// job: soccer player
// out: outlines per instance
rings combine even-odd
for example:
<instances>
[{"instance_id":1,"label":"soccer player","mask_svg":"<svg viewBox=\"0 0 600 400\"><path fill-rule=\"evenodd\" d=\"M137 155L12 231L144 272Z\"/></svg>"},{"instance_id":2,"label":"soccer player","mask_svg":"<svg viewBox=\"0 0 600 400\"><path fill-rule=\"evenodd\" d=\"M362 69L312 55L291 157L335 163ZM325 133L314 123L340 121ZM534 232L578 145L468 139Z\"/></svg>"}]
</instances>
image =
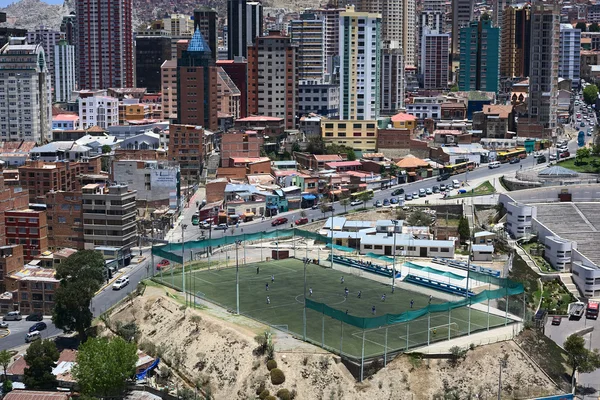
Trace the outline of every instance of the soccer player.
<instances>
[{"instance_id":1,"label":"soccer player","mask_svg":"<svg viewBox=\"0 0 600 400\"><path fill-rule=\"evenodd\" d=\"M267 296L266 297L267 304L270 304L270 298L271 297Z\"/></svg>"},{"instance_id":2,"label":"soccer player","mask_svg":"<svg viewBox=\"0 0 600 400\"><path fill-rule=\"evenodd\" d=\"M313 291L311 287L309 289L309 296L312 297Z\"/></svg>"},{"instance_id":3,"label":"soccer player","mask_svg":"<svg viewBox=\"0 0 600 400\"><path fill-rule=\"evenodd\" d=\"M257 266L256 273L259 274L259 266Z\"/></svg>"},{"instance_id":4,"label":"soccer player","mask_svg":"<svg viewBox=\"0 0 600 400\"><path fill-rule=\"evenodd\" d=\"M274 275L272 275L271 278L271 282L274 283Z\"/></svg>"},{"instance_id":5,"label":"soccer player","mask_svg":"<svg viewBox=\"0 0 600 400\"><path fill-rule=\"evenodd\" d=\"M344 282L344 276L342 276L340 280L340 283L343 284Z\"/></svg>"},{"instance_id":6,"label":"soccer player","mask_svg":"<svg viewBox=\"0 0 600 400\"><path fill-rule=\"evenodd\" d=\"M412 309L414 304L414 300L412 298L410 301L410 308Z\"/></svg>"},{"instance_id":7,"label":"soccer player","mask_svg":"<svg viewBox=\"0 0 600 400\"><path fill-rule=\"evenodd\" d=\"M392 291L392 295L394 293L395 289L395 285L393 285L392 288L391 293Z\"/></svg>"},{"instance_id":8,"label":"soccer player","mask_svg":"<svg viewBox=\"0 0 600 400\"><path fill-rule=\"evenodd\" d=\"M269 289L269 285L270 284L266 283L266 291L270 290Z\"/></svg>"},{"instance_id":9,"label":"soccer player","mask_svg":"<svg viewBox=\"0 0 600 400\"><path fill-rule=\"evenodd\" d=\"M361 297L361 293L362 294L360 290L359 289L357 296L360 300Z\"/></svg>"},{"instance_id":10,"label":"soccer player","mask_svg":"<svg viewBox=\"0 0 600 400\"><path fill-rule=\"evenodd\" d=\"M375 315L376 315L376 308L373 304L372 309L372 314Z\"/></svg>"},{"instance_id":11,"label":"soccer player","mask_svg":"<svg viewBox=\"0 0 600 400\"><path fill-rule=\"evenodd\" d=\"M432 299L432 295L430 295L429 298L429 304L431 304Z\"/></svg>"},{"instance_id":12,"label":"soccer player","mask_svg":"<svg viewBox=\"0 0 600 400\"><path fill-rule=\"evenodd\" d=\"M384 294L386 293L382 294L381 301L384 302L385 302L386 295Z\"/></svg>"},{"instance_id":13,"label":"soccer player","mask_svg":"<svg viewBox=\"0 0 600 400\"><path fill-rule=\"evenodd\" d=\"M347 286L344 291L346 299L348 297L348 293L349 293Z\"/></svg>"}]
</instances>

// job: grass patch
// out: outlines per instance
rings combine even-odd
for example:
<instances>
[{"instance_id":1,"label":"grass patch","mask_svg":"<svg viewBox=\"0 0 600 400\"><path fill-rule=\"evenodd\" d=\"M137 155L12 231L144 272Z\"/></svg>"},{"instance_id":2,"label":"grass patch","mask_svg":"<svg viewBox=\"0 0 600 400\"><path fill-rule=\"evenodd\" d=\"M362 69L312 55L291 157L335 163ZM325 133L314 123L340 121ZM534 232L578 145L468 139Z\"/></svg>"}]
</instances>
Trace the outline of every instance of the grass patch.
<instances>
[{"instance_id":1,"label":"grass patch","mask_svg":"<svg viewBox=\"0 0 600 400\"><path fill-rule=\"evenodd\" d=\"M489 195L495 193L496 191L493 185L488 181L486 181L469 191L468 188L466 193L462 193L454 196L446 197L451 199L456 198L472 197L477 196Z\"/></svg>"},{"instance_id":2,"label":"grass patch","mask_svg":"<svg viewBox=\"0 0 600 400\"><path fill-rule=\"evenodd\" d=\"M558 162L558 165L576 172L583 173L600 173L600 156L591 156L582 159L579 163L576 158L572 158L568 159Z\"/></svg>"},{"instance_id":3,"label":"grass patch","mask_svg":"<svg viewBox=\"0 0 600 400\"><path fill-rule=\"evenodd\" d=\"M532 311L535 311L541 295L539 282L538 281L538 276L522 259L519 255L515 254L513 261L513 267L509 276L512 279L523 284L526 295L527 308Z\"/></svg>"},{"instance_id":4,"label":"grass patch","mask_svg":"<svg viewBox=\"0 0 600 400\"><path fill-rule=\"evenodd\" d=\"M529 242L531 243L522 244L521 246L531 257L542 272L551 273L556 272L551 266L540 254L543 250L543 246L538 244L537 242ZM540 248L539 252L537 251L538 245Z\"/></svg>"},{"instance_id":5,"label":"grass patch","mask_svg":"<svg viewBox=\"0 0 600 400\"><path fill-rule=\"evenodd\" d=\"M438 218L435 223L439 226L448 227L458 227L460 219L448 219L447 222L442 213L441 215L438 215L439 220Z\"/></svg>"}]
</instances>

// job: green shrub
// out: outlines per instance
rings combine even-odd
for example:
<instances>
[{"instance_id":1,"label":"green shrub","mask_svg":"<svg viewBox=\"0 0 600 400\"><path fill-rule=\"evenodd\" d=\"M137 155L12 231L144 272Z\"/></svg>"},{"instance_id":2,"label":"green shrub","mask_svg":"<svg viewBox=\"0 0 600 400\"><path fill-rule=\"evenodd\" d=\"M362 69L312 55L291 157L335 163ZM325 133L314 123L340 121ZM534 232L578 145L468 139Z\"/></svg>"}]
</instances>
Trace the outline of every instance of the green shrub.
<instances>
[{"instance_id":1,"label":"green shrub","mask_svg":"<svg viewBox=\"0 0 600 400\"><path fill-rule=\"evenodd\" d=\"M286 389L279 389L277 393L277 398L278 396L280 400L290 400L290 392Z\"/></svg>"},{"instance_id":2,"label":"green shrub","mask_svg":"<svg viewBox=\"0 0 600 400\"><path fill-rule=\"evenodd\" d=\"M271 396L268 396L264 399L267 400L276 400L278 399L274 396L270 395Z\"/></svg>"},{"instance_id":3,"label":"green shrub","mask_svg":"<svg viewBox=\"0 0 600 400\"><path fill-rule=\"evenodd\" d=\"M279 368L275 368L270 371L271 380L272 384L277 385L279 385L285 382L285 376L282 370L278 369Z\"/></svg>"},{"instance_id":4,"label":"green shrub","mask_svg":"<svg viewBox=\"0 0 600 400\"><path fill-rule=\"evenodd\" d=\"M255 392L257 396L261 394L265 389L265 382L263 381L264 382L260 382L259 386L257 387L256 392Z\"/></svg>"},{"instance_id":5,"label":"green shrub","mask_svg":"<svg viewBox=\"0 0 600 400\"><path fill-rule=\"evenodd\" d=\"M264 400L270 395L270 394L269 390L266 389L262 391L259 396L259 399Z\"/></svg>"},{"instance_id":6,"label":"green shrub","mask_svg":"<svg viewBox=\"0 0 600 400\"><path fill-rule=\"evenodd\" d=\"M277 362L274 360L269 360L267 363L267 369L270 371L275 368L277 368Z\"/></svg>"},{"instance_id":7,"label":"green shrub","mask_svg":"<svg viewBox=\"0 0 600 400\"><path fill-rule=\"evenodd\" d=\"M13 390L13 385L12 381L8 380L5 380L2 384L2 390L4 394L8 393Z\"/></svg>"}]
</instances>

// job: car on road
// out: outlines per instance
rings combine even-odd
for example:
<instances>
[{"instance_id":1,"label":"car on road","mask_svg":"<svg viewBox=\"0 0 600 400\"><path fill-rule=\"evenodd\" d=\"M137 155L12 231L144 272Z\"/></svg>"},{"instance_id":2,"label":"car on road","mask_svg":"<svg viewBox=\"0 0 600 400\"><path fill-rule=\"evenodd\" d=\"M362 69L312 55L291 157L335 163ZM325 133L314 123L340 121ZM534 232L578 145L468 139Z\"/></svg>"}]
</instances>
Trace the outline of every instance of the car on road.
<instances>
[{"instance_id":1,"label":"car on road","mask_svg":"<svg viewBox=\"0 0 600 400\"><path fill-rule=\"evenodd\" d=\"M546 162L546 157L543 155L541 155L537 157L537 164L541 164Z\"/></svg>"},{"instance_id":2,"label":"car on road","mask_svg":"<svg viewBox=\"0 0 600 400\"><path fill-rule=\"evenodd\" d=\"M450 178L450 174L442 174L437 177L437 181L442 181L446 180Z\"/></svg>"},{"instance_id":3,"label":"car on road","mask_svg":"<svg viewBox=\"0 0 600 400\"><path fill-rule=\"evenodd\" d=\"M566 158L570 156L570 153L567 151L564 152L560 154L560 158Z\"/></svg>"},{"instance_id":4,"label":"car on road","mask_svg":"<svg viewBox=\"0 0 600 400\"><path fill-rule=\"evenodd\" d=\"M377 200L375 204L375 207L378 208L382 207L383 205L381 201L379 200Z\"/></svg>"},{"instance_id":5,"label":"car on road","mask_svg":"<svg viewBox=\"0 0 600 400\"><path fill-rule=\"evenodd\" d=\"M279 217L271 222L272 227L273 226L276 226L281 225L288 222L288 219L284 217Z\"/></svg>"},{"instance_id":6,"label":"car on road","mask_svg":"<svg viewBox=\"0 0 600 400\"><path fill-rule=\"evenodd\" d=\"M438 187L437 185L432 187L432 192L435 193L439 193L440 191L440 187Z\"/></svg>"},{"instance_id":7,"label":"car on road","mask_svg":"<svg viewBox=\"0 0 600 400\"><path fill-rule=\"evenodd\" d=\"M520 163L520 159L519 157L515 157L515 158L510 159L509 163L511 164L515 164Z\"/></svg>"},{"instance_id":8,"label":"car on road","mask_svg":"<svg viewBox=\"0 0 600 400\"><path fill-rule=\"evenodd\" d=\"M226 223L222 223L220 224L219 224L215 227L212 229L217 230L226 230L228 229L228 225Z\"/></svg>"},{"instance_id":9,"label":"car on road","mask_svg":"<svg viewBox=\"0 0 600 400\"><path fill-rule=\"evenodd\" d=\"M388 199L384 199L383 204L384 207L389 207L390 205L390 203Z\"/></svg>"},{"instance_id":10,"label":"car on road","mask_svg":"<svg viewBox=\"0 0 600 400\"><path fill-rule=\"evenodd\" d=\"M166 259L162 259L157 265L157 269L160 269L165 268L170 265L170 261Z\"/></svg>"},{"instance_id":11,"label":"car on road","mask_svg":"<svg viewBox=\"0 0 600 400\"><path fill-rule=\"evenodd\" d=\"M403 194L404 194L404 189L400 188L398 189L394 189L396 190L392 191L391 195L393 196L397 196Z\"/></svg>"},{"instance_id":12,"label":"car on road","mask_svg":"<svg viewBox=\"0 0 600 400\"><path fill-rule=\"evenodd\" d=\"M362 205L363 203L363 201L361 200L354 200L349 204L352 206Z\"/></svg>"},{"instance_id":13,"label":"car on road","mask_svg":"<svg viewBox=\"0 0 600 400\"><path fill-rule=\"evenodd\" d=\"M568 151L568 147L565 145L560 147L559 146L558 151L559 153L566 152Z\"/></svg>"},{"instance_id":14,"label":"car on road","mask_svg":"<svg viewBox=\"0 0 600 400\"><path fill-rule=\"evenodd\" d=\"M552 325L560 325L562 320L563 319L559 316L554 316L552 319Z\"/></svg>"},{"instance_id":15,"label":"car on road","mask_svg":"<svg viewBox=\"0 0 600 400\"><path fill-rule=\"evenodd\" d=\"M41 321L43 320L43 316L41 312L40 314L39 312L37 313L33 313L29 314L26 318L26 321Z\"/></svg>"},{"instance_id":16,"label":"car on road","mask_svg":"<svg viewBox=\"0 0 600 400\"><path fill-rule=\"evenodd\" d=\"M9 312L3 317L3 321L20 321L22 318L21 313L18 311L13 311Z\"/></svg>"},{"instance_id":17,"label":"car on road","mask_svg":"<svg viewBox=\"0 0 600 400\"><path fill-rule=\"evenodd\" d=\"M7 322L0 322L0 329L8 329L9 325Z\"/></svg>"},{"instance_id":18,"label":"car on road","mask_svg":"<svg viewBox=\"0 0 600 400\"><path fill-rule=\"evenodd\" d=\"M581 122L580 125L580 127L585 127L586 126L585 122Z\"/></svg>"},{"instance_id":19,"label":"car on road","mask_svg":"<svg viewBox=\"0 0 600 400\"><path fill-rule=\"evenodd\" d=\"M28 332L25 338L25 342L28 343L32 342L36 340L40 340L41 338L41 333L38 331Z\"/></svg>"},{"instance_id":20,"label":"car on road","mask_svg":"<svg viewBox=\"0 0 600 400\"><path fill-rule=\"evenodd\" d=\"M210 222L204 221L203 222L199 224L200 229L210 229L212 225Z\"/></svg>"},{"instance_id":21,"label":"car on road","mask_svg":"<svg viewBox=\"0 0 600 400\"><path fill-rule=\"evenodd\" d=\"M29 332L40 331L44 330L48 327L47 326L45 322L37 322L37 323L33 325L29 328Z\"/></svg>"},{"instance_id":22,"label":"car on road","mask_svg":"<svg viewBox=\"0 0 600 400\"><path fill-rule=\"evenodd\" d=\"M129 277L125 275L117 279L113 285L113 290L119 290L123 288L129 284Z\"/></svg>"},{"instance_id":23,"label":"car on road","mask_svg":"<svg viewBox=\"0 0 600 400\"><path fill-rule=\"evenodd\" d=\"M319 205L317 204L313 204L311 207L311 209L315 210L319 208Z\"/></svg>"},{"instance_id":24,"label":"car on road","mask_svg":"<svg viewBox=\"0 0 600 400\"><path fill-rule=\"evenodd\" d=\"M304 217L297 219L295 222L296 225L303 225L308 223L308 218Z\"/></svg>"},{"instance_id":25,"label":"car on road","mask_svg":"<svg viewBox=\"0 0 600 400\"><path fill-rule=\"evenodd\" d=\"M440 187L440 191L442 191L442 192L447 190L447 188L445 184L441 184Z\"/></svg>"},{"instance_id":26,"label":"car on road","mask_svg":"<svg viewBox=\"0 0 600 400\"><path fill-rule=\"evenodd\" d=\"M425 189L419 189L419 197L424 197L426 196L426 192Z\"/></svg>"},{"instance_id":27,"label":"car on road","mask_svg":"<svg viewBox=\"0 0 600 400\"><path fill-rule=\"evenodd\" d=\"M393 197L390 199L390 203L393 204L398 204L399 200L397 198Z\"/></svg>"},{"instance_id":28,"label":"car on road","mask_svg":"<svg viewBox=\"0 0 600 400\"><path fill-rule=\"evenodd\" d=\"M550 162L551 161L555 161L557 158L555 154L551 154L549 157Z\"/></svg>"},{"instance_id":29,"label":"car on road","mask_svg":"<svg viewBox=\"0 0 600 400\"><path fill-rule=\"evenodd\" d=\"M426 194L429 195L433 194L433 192L431 188L426 188Z\"/></svg>"}]
</instances>

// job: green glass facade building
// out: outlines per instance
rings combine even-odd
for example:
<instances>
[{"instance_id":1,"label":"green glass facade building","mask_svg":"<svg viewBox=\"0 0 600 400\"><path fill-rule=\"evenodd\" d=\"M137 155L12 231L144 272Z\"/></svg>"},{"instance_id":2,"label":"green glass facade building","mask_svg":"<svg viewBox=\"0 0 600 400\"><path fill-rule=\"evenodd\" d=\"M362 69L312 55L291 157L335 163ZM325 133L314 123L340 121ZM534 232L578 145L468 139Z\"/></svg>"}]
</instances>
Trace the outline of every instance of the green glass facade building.
<instances>
[{"instance_id":1,"label":"green glass facade building","mask_svg":"<svg viewBox=\"0 0 600 400\"><path fill-rule=\"evenodd\" d=\"M460 91L469 91L478 90L490 92L497 92L499 87L499 67L500 29L492 26L491 20L482 20L480 21L473 21L466 27L460 29L460 65L458 77L458 86Z\"/></svg>"}]
</instances>

